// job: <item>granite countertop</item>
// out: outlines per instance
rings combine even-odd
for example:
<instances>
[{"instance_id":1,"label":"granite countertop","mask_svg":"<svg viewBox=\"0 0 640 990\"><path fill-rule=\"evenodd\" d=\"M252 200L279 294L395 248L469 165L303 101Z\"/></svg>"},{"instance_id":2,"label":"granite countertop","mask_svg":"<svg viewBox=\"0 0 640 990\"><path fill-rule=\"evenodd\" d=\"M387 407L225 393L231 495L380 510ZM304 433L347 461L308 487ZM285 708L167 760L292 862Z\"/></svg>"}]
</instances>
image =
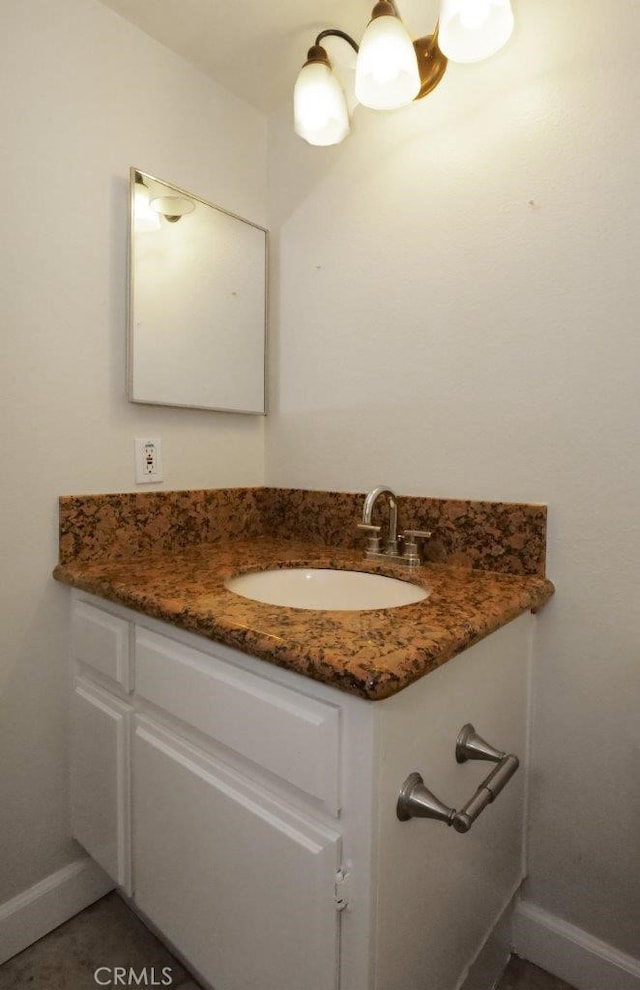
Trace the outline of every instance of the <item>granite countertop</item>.
<instances>
[{"instance_id":1,"label":"granite countertop","mask_svg":"<svg viewBox=\"0 0 640 990\"><path fill-rule=\"evenodd\" d=\"M261 537L224 540L119 558L72 559L58 564L53 574L57 580L271 662L369 700L379 700L391 696L527 610L537 611L553 595L553 584L542 576L504 573L430 562L410 574L397 567L387 567L365 561L361 552L344 547ZM267 605L240 597L224 588L228 578L247 571L267 569L276 566L334 567L381 573L427 587L430 596L422 602L397 608L366 611L315 611Z\"/></svg>"}]
</instances>

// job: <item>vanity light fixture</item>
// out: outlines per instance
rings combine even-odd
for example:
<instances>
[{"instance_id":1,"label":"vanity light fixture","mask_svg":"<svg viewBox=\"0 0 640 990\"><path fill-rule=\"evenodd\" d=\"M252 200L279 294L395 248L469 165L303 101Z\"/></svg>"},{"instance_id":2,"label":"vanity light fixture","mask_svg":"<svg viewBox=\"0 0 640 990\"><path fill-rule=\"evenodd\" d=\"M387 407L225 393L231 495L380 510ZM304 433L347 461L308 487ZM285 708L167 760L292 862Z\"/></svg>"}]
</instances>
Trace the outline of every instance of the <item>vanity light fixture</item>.
<instances>
[{"instance_id":1,"label":"vanity light fixture","mask_svg":"<svg viewBox=\"0 0 640 990\"><path fill-rule=\"evenodd\" d=\"M449 61L468 63L490 57L506 44L512 32L514 23L510 0L440 0L440 17L433 33L412 41L401 20L395 0L378 0L359 46L346 32L330 28L319 33L297 78L294 90L294 126L296 133L312 145L328 145L340 143L351 131L346 95L335 76L326 50L320 43L326 37L338 37L348 43L357 54L355 82L355 96L358 102L369 108L383 110L397 109L425 96L435 88L443 77Z\"/></svg>"},{"instance_id":2,"label":"vanity light fixture","mask_svg":"<svg viewBox=\"0 0 640 990\"><path fill-rule=\"evenodd\" d=\"M333 72L326 50L320 43L325 37L332 36L342 38L358 53L358 44L347 34L337 29L328 29L319 33L314 44L308 51L307 60L298 74L294 89L294 124L296 133L313 145L322 146L340 143L350 132L349 113L345 93Z\"/></svg>"},{"instance_id":3,"label":"vanity light fixture","mask_svg":"<svg viewBox=\"0 0 640 990\"><path fill-rule=\"evenodd\" d=\"M373 109L395 109L408 104L418 95L421 83L416 53L409 35L398 15L397 10L391 0L380 0L373 9L371 18L362 39L356 65L355 92L358 103Z\"/></svg>"}]
</instances>

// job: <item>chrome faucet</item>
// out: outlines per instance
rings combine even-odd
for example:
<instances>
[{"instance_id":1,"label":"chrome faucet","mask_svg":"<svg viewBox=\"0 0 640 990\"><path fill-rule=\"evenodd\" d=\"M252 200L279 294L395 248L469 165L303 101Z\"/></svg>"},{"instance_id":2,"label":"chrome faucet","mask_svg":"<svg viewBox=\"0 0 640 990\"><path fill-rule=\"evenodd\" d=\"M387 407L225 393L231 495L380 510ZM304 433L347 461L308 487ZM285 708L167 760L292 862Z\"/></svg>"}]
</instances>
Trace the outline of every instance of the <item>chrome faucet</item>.
<instances>
[{"instance_id":1,"label":"chrome faucet","mask_svg":"<svg viewBox=\"0 0 640 990\"><path fill-rule=\"evenodd\" d=\"M388 498L389 508L389 519L388 540L385 554L389 555L398 553L397 537L397 499L395 494L388 486L378 486L366 496L363 509L362 523L359 528L371 527L370 532L377 529L379 534L380 527L372 527L372 516L374 507L379 497L385 494Z\"/></svg>"},{"instance_id":2,"label":"chrome faucet","mask_svg":"<svg viewBox=\"0 0 640 990\"><path fill-rule=\"evenodd\" d=\"M431 531L411 530L406 530L399 538L397 532L397 496L388 486L378 486L367 494L363 507L362 522L358 523L358 528L368 533L367 545L365 552L366 559L400 563L406 566L413 567L420 566L421 560L418 550L417 539L431 537ZM373 511L379 497L387 495L389 510L389 522L386 548L382 549L380 537L381 526L372 524ZM404 541L404 554L399 552L398 539Z\"/></svg>"}]
</instances>

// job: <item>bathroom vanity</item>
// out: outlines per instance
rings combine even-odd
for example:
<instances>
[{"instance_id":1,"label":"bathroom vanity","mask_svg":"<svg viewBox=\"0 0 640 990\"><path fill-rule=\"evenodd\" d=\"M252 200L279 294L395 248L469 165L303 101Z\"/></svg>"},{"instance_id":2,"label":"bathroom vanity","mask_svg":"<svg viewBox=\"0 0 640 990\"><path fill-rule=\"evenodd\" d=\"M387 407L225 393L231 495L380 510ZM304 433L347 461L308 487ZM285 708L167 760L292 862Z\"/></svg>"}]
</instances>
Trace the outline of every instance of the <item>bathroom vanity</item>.
<instances>
[{"instance_id":1,"label":"bathroom vanity","mask_svg":"<svg viewBox=\"0 0 640 990\"><path fill-rule=\"evenodd\" d=\"M406 990L430 986L453 989L507 905L524 875L523 844L530 617L526 614L392 698L371 703L79 593L73 595L72 827L76 838L195 969L218 990L255 986L265 990L332 990L336 988ZM441 799L460 807L485 776L482 764L456 765L454 748L459 729L469 721L501 747L518 754L524 766L466 836L434 820L400 822L395 814L399 789L409 773L418 770Z\"/></svg>"},{"instance_id":2,"label":"bathroom vanity","mask_svg":"<svg viewBox=\"0 0 640 990\"><path fill-rule=\"evenodd\" d=\"M418 578L431 593L424 602L376 612L313 613L244 601L223 588L229 572L247 569L247 553L229 546L177 553L171 572L183 589L180 599L141 561L68 563L57 568L57 577L72 585L72 827L74 836L204 982L217 990L457 990L517 890L526 870L525 840L532 615L553 590L544 579L507 580L421 568ZM460 810L491 769L483 762L456 763L456 739L467 722L499 750L518 755L521 768L464 835L442 821L398 818L398 794L409 775L418 771L439 800ZM473 617L492 611L478 589L494 587L491 636L475 628ZM317 548L317 559L327 565L327 550ZM463 590L452 600L456 579Z\"/></svg>"}]
</instances>

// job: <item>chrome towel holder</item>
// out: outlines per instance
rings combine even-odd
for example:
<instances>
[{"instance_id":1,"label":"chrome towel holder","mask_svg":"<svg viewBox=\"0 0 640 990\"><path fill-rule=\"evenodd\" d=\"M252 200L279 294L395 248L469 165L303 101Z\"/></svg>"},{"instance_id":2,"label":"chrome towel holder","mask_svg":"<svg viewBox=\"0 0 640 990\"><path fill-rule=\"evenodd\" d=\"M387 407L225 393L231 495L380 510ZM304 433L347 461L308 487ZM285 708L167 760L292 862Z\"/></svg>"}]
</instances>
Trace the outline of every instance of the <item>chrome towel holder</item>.
<instances>
[{"instance_id":1,"label":"chrome towel holder","mask_svg":"<svg viewBox=\"0 0 640 990\"><path fill-rule=\"evenodd\" d=\"M444 804L425 786L421 774L415 771L407 777L401 788L396 807L397 818L402 822L413 818L426 818L442 821L461 833L466 833L488 804L492 803L519 767L518 756L499 751L479 736L472 724L467 722L461 729L456 740L455 757L458 763L476 760L489 761L497 764L484 780L460 811Z\"/></svg>"}]
</instances>

